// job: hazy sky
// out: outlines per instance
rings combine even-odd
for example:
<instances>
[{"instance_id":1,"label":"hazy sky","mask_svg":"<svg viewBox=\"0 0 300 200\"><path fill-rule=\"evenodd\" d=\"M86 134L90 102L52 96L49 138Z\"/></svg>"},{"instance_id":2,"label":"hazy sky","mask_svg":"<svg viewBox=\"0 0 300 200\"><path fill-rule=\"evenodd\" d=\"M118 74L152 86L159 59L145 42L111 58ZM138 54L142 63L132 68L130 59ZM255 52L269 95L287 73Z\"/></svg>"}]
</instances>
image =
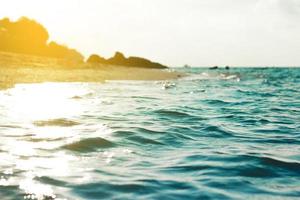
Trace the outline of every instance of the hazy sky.
<instances>
[{"instance_id":1,"label":"hazy sky","mask_svg":"<svg viewBox=\"0 0 300 200\"><path fill-rule=\"evenodd\" d=\"M0 13L1 18L6 16L15 19L24 16L36 19L46 27L51 35L51 39L77 49L87 56L92 53L97 53L106 57L112 56L116 50L129 55L141 56L170 65L180 66L186 64L197 66L226 65L248 65L255 66L259 65L300 66L300 0L25 0L1 0Z\"/></svg>"}]
</instances>

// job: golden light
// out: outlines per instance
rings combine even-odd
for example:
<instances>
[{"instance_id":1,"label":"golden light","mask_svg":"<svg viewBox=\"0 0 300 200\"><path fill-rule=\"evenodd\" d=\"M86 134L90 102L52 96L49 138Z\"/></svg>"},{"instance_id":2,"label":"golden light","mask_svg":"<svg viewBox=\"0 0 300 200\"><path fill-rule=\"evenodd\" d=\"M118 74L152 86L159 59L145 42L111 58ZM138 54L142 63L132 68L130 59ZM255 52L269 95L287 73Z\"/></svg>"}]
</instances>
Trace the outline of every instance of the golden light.
<instances>
[{"instance_id":1,"label":"golden light","mask_svg":"<svg viewBox=\"0 0 300 200\"><path fill-rule=\"evenodd\" d=\"M53 119L62 118L71 118L80 115L83 110L82 105L78 102L71 98L74 96L84 94L85 91L75 86L75 87L71 84L66 84L45 83L41 84L25 84L23 85L21 84L10 90L10 92L13 97L8 99L11 102L7 102L8 106L7 115L14 119L18 121L32 121Z\"/></svg>"}]
</instances>

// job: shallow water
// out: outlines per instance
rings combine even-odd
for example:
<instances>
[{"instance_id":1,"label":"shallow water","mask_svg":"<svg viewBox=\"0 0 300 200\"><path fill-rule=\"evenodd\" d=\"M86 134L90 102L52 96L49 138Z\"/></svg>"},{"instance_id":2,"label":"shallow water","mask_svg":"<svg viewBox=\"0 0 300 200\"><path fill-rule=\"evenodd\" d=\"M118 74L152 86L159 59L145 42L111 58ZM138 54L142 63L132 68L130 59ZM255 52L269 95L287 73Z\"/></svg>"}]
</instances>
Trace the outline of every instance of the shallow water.
<instances>
[{"instance_id":1,"label":"shallow water","mask_svg":"<svg viewBox=\"0 0 300 200\"><path fill-rule=\"evenodd\" d=\"M267 69L248 68L228 70L188 69L178 69L191 74L179 80L167 82L144 81L111 81L103 84L89 83L51 83L18 85L14 88L0 92L0 199L167 199L299 199L300 193L300 68Z\"/></svg>"}]
</instances>

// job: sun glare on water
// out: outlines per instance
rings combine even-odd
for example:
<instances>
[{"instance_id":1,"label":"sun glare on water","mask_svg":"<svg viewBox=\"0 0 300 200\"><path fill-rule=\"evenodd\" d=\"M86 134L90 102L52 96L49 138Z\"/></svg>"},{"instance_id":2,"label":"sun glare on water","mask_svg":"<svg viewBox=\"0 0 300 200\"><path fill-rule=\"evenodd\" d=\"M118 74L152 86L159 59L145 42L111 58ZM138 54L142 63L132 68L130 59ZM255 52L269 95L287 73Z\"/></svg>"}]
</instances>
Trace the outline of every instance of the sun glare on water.
<instances>
[{"instance_id":1,"label":"sun glare on water","mask_svg":"<svg viewBox=\"0 0 300 200\"><path fill-rule=\"evenodd\" d=\"M1 124L0 128L4 130L3 134L9 136L6 140L4 136L3 146L0 146L4 152L9 152L7 155L0 152L2 163L8 166L14 164L12 168L8 167L7 176L14 176L15 171L25 171L20 180L10 178L0 177L0 186L18 185L21 190L25 192L24 199L56 199L53 189L49 186L36 181L36 177L49 176L63 177L72 174L70 164L78 162L77 158L62 151L49 154L53 149L59 149L66 144L75 142L86 135L80 133L87 127L79 125L80 117L86 109L85 105L80 101L80 97L85 95L90 91L86 87L82 87L82 84L58 83L43 83L39 84L20 84L11 89L0 94L0 98L1 102L5 102L5 108L0 106L1 114L8 117L0 119ZM105 133L104 126L100 124L89 128L96 134Z\"/></svg>"},{"instance_id":2,"label":"sun glare on water","mask_svg":"<svg viewBox=\"0 0 300 200\"><path fill-rule=\"evenodd\" d=\"M80 104L72 99L72 94L79 94L85 92L80 90L74 86L61 84L60 85L52 83L43 83L45 84L18 85L13 89L11 91L13 98L11 102L6 102L10 104L9 109L7 114L13 118L18 120L31 121L52 119L61 118L68 118L80 114L82 110Z\"/></svg>"}]
</instances>

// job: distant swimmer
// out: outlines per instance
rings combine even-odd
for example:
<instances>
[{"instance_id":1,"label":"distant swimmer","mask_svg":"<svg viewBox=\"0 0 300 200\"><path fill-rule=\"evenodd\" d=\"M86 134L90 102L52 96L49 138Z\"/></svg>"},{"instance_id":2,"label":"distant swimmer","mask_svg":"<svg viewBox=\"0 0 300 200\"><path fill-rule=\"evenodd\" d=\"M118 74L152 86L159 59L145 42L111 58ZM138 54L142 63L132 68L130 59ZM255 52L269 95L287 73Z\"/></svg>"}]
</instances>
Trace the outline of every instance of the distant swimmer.
<instances>
[{"instance_id":1,"label":"distant swimmer","mask_svg":"<svg viewBox=\"0 0 300 200\"><path fill-rule=\"evenodd\" d=\"M225 69L228 70L231 68L228 66L226 66Z\"/></svg>"}]
</instances>

